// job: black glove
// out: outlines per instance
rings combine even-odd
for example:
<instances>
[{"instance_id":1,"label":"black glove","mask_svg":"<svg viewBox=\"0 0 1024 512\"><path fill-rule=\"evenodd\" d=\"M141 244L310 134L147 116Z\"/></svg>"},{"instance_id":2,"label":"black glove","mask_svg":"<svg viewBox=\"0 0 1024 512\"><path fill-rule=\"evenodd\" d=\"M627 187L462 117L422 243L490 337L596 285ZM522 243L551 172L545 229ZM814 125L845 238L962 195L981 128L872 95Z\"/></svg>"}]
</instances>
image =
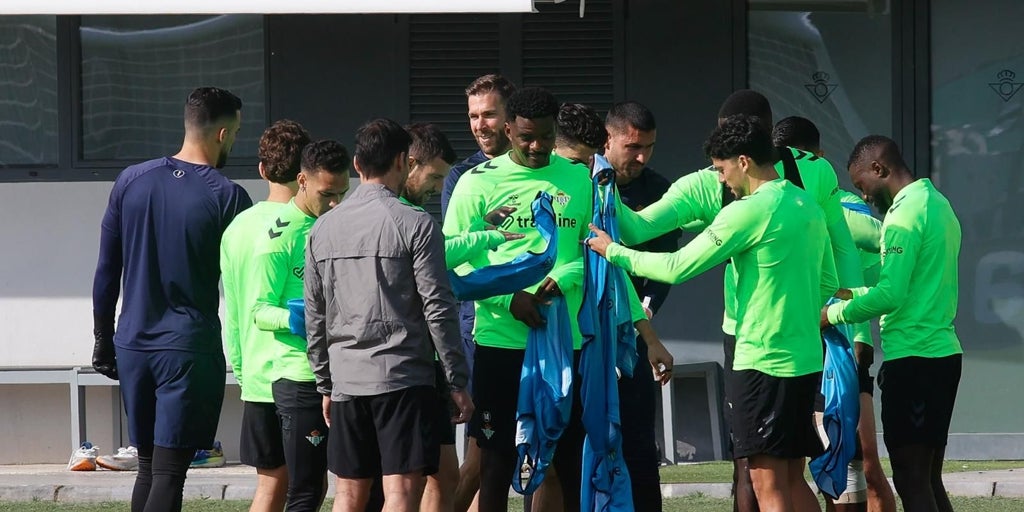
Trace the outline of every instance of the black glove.
<instances>
[{"instance_id":1,"label":"black glove","mask_svg":"<svg viewBox=\"0 0 1024 512\"><path fill-rule=\"evenodd\" d=\"M92 365L95 371L113 380L118 380L118 375L113 338L114 331L112 322L102 322L97 319L94 323L94 337L95 341L92 359Z\"/></svg>"}]
</instances>

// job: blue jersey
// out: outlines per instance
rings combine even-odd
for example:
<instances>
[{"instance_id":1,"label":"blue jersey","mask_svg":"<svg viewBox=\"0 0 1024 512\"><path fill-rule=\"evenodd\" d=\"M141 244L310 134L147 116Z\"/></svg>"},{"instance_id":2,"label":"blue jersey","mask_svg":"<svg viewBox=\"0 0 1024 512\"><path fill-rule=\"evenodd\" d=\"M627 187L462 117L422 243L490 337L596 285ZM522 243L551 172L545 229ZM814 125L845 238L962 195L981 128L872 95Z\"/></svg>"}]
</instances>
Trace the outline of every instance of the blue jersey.
<instances>
[{"instance_id":1,"label":"blue jersey","mask_svg":"<svg viewBox=\"0 0 1024 512\"><path fill-rule=\"evenodd\" d=\"M93 290L94 315L98 325L112 325L117 301L123 280L124 296L114 338L115 346L132 350L147 351L168 349L206 353L222 353L219 317L219 246L223 232L236 215L253 204L243 188L227 179L214 168L164 157L128 167L116 178L101 225L100 249Z\"/></svg>"}]
</instances>

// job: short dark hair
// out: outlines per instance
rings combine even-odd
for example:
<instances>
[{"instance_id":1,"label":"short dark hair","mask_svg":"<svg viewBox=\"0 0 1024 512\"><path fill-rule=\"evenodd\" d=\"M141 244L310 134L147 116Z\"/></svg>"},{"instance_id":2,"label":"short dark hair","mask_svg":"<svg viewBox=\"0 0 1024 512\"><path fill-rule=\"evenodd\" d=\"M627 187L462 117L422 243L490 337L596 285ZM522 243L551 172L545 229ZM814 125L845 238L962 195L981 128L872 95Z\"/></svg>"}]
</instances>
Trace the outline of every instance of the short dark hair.
<instances>
[{"instance_id":1,"label":"short dark hair","mask_svg":"<svg viewBox=\"0 0 1024 512\"><path fill-rule=\"evenodd\" d=\"M454 150L447 137L437 125L429 123L413 123L404 127L411 137L412 141L409 147L409 156L418 162L423 163L438 157L450 165L454 163L457 158Z\"/></svg>"},{"instance_id":2,"label":"short dark hair","mask_svg":"<svg viewBox=\"0 0 1024 512\"><path fill-rule=\"evenodd\" d=\"M755 91L748 89L743 89L734 92L724 101L720 108L718 115L719 120L724 119L737 115L757 116L764 125L766 131L770 132L772 128L772 112L770 103L765 96Z\"/></svg>"},{"instance_id":3,"label":"short dark hair","mask_svg":"<svg viewBox=\"0 0 1024 512\"><path fill-rule=\"evenodd\" d=\"M308 174L324 171L333 174L347 174L351 164L348 152L344 145L337 141L329 140L319 140L306 145L302 152L302 170Z\"/></svg>"},{"instance_id":4,"label":"short dark hair","mask_svg":"<svg viewBox=\"0 0 1024 512\"><path fill-rule=\"evenodd\" d=\"M498 74L487 74L476 78L465 90L466 97L496 92L505 102L513 95L517 88L515 84L503 76Z\"/></svg>"},{"instance_id":5,"label":"short dark hair","mask_svg":"<svg viewBox=\"0 0 1024 512\"><path fill-rule=\"evenodd\" d=\"M201 87L193 90L187 97L184 110L184 116L186 127L200 129L205 129L225 118L234 118L242 106L242 102L237 96L226 90L215 87Z\"/></svg>"},{"instance_id":6,"label":"short dark hair","mask_svg":"<svg viewBox=\"0 0 1024 512\"><path fill-rule=\"evenodd\" d=\"M259 139L258 156L259 160L263 165L263 170L267 179L274 183L285 184L295 181L300 169L303 151L304 147L312 141L308 132L297 122L285 119L277 121L265 130Z\"/></svg>"},{"instance_id":7,"label":"short dark hair","mask_svg":"<svg viewBox=\"0 0 1024 512\"><path fill-rule=\"evenodd\" d=\"M790 116L779 121L775 126L772 134L773 144L778 147L789 146L807 151L816 152L820 150L820 132L812 121L803 117L795 116Z\"/></svg>"},{"instance_id":8,"label":"short dark hair","mask_svg":"<svg viewBox=\"0 0 1024 512\"><path fill-rule=\"evenodd\" d=\"M404 153L408 153L412 140L409 134L396 122L390 119L380 118L366 123L357 130L355 146L355 160L359 166L360 172L366 177L378 177L387 174L395 158Z\"/></svg>"},{"instance_id":9,"label":"short dark hair","mask_svg":"<svg viewBox=\"0 0 1024 512\"><path fill-rule=\"evenodd\" d=\"M590 148L600 149L604 147L608 138L608 133L601 118L592 107L577 103L566 103L561 106L557 115L557 143L562 144L582 144Z\"/></svg>"},{"instance_id":10,"label":"short dark hair","mask_svg":"<svg viewBox=\"0 0 1024 512\"><path fill-rule=\"evenodd\" d=\"M901 154L898 146L895 141L888 137L880 135L870 135L863 138L854 146L847 164L848 169L861 161L874 155L878 155L878 159L889 166L910 171Z\"/></svg>"},{"instance_id":11,"label":"short dark hair","mask_svg":"<svg viewBox=\"0 0 1024 512\"><path fill-rule=\"evenodd\" d=\"M755 116L737 115L727 118L713 131L704 145L704 150L707 157L722 160L730 159L743 155L750 157L758 164L763 165L775 162L775 154L770 135L759 118Z\"/></svg>"},{"instance_id":12,"label":"short dark hair","mask_svg":"<svg viewBox=\"0 0 1024 512\"><path fill-rule=\"evenodd\" d=\"M621 131L627 128L627 126L643 132L648 132L656 129L656 124L654 115L646 106L634 101L627 101L613 105L606 116L605 123L610 130Z\"/></svg>"},{"instance_id":13,"label":"short dark hair","mask_svg":"<svg viewBox=\"0 0 1024 512\"><path fill-rule=\"evenodd\" d=\"M514 121L517 116L526 119L538 119L548 117L554 119L558 116L559 106L557 100L553 94L543 88L531 87L517 90L509 99L506 106L510 121Z\"/></svg>"}]
</instances>

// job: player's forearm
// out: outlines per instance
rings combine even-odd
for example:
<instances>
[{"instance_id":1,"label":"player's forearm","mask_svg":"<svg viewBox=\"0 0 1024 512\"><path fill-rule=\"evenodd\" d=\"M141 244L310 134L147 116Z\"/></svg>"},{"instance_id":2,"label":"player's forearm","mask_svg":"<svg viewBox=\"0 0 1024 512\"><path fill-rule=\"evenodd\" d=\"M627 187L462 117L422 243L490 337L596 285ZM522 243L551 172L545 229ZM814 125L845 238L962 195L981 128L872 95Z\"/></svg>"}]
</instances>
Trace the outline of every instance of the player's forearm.
<instances>
[{"instance_id":1,"label":"player's forearm","mask_svg":"<svg viewBox=\"0 0 1024 512\"><path fill-rule=\"evenodd\" d=\"M258 329L266 331L289 331L290 310L260 301L255 304L252 310L255 324Z\"/></svg>"}]
</instances>

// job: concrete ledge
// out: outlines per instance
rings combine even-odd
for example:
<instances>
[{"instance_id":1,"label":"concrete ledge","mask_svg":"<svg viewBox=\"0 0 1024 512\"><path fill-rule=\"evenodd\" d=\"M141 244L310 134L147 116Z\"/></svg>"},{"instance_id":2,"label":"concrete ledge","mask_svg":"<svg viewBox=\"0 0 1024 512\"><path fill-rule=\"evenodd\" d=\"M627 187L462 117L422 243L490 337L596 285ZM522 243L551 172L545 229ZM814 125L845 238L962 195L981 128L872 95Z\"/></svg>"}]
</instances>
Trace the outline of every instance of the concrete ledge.
<instances>
[{"instance_id":1,"label":"concrete ledge","mask_svg":"<svg viewBox=\"0 0 1024 512\"><path fill-rule=\"evenodd\" d=\"M70 485L68 486L57 486L55 493L51 500L64 503L124 501L131 501L132 487L118 486L80 485Z\"/></svg>"},{"instance_id":2,"label":"concrete ledge","mask_svg":"<svg viewBox=\"0 0 1024 512\"><path fill-rule=\"evenodd\" d=\"M54 501L57 486L51 485L11 485L9 486L0 486L0 502L50 501Z\"/></svg>"},{"instance_id":3,"label":"concrete ledge","mask_svg":"<svg viewBox=\"0 0 1024 512\"><path fill-rule=\"evenodd\" d=\"M996 496L1012 498L1019 498L1024 497L1024 482L996 482L994 494Z\"/></svg>"},{"instance_id":4,"label":"concrete ledge","mask_svg":"<svg viewBox=\"0 0 1024 512\"><path fill-rule=\"evenodd\" d=\"M949 494L954 496L973 497L992 497L996 486L996 482L990 481L955 481L951 482L944 482L944 486Z\"/></svg>"},{"instance_id":5,"label":"concrete ledge","mask_svg":"<svg viewBox=\"0 0 1024 512\"><path fill-rule=\"evenodd\" d=\"M662 484L661 487L663 497L682 497L696 494L716 498L730 498L732 485L728 483L678 483L674 484Z\"/></svg>"}]
</instances>

